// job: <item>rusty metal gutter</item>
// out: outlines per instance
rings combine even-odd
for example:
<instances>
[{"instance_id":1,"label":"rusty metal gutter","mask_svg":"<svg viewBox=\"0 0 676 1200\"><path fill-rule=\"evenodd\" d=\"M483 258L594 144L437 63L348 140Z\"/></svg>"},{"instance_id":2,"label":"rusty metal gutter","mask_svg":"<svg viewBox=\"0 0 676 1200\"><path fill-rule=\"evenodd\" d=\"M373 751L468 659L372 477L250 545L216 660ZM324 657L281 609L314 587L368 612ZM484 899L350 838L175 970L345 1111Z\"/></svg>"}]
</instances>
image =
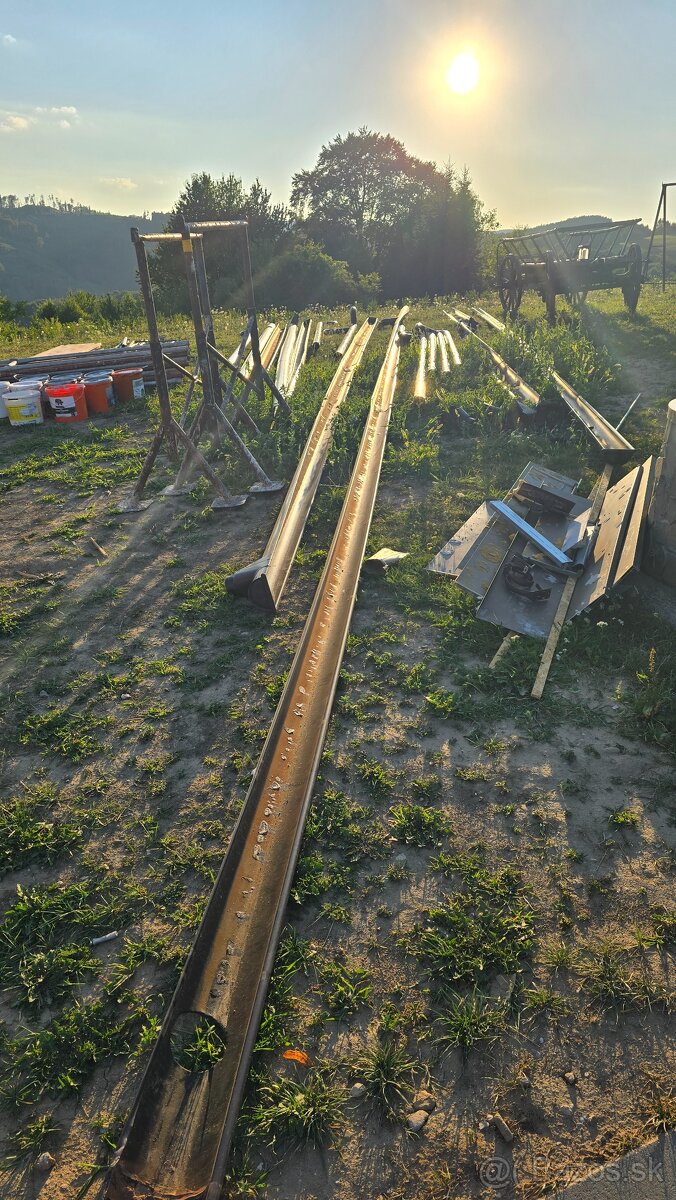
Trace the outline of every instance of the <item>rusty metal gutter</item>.
<instances>
[{"instance_id":1,"label":"rusty metal gutter","mask_svg":"<svg viewBox=\"0 0 676 1200\"><path fill-rule=\"evenodd\" d=\"M166 1015L105 1187L107 1200L218 1200L266 994L329 720L348 632L377 490L397 378L399 324L406 312L404 308L395 322L378 379L346 497L306 625L250 787L194 943ZM208 1070L189 1072L177 1063L171 1049L172 1032L185 1015L207 1016L219 1032L225 1050Z\"/></svg>"},{"instance_id":2,"label":"rusty metal gutter","mask_svg":"<svg viewBox=\"0 0 676 1200\"><path fill-rule=\"evenodd\" d=\"M484 348L488 353L499 375L508 388L512 389L516 394L516 399L520 409L526 416L532 414L539 405L540 397L538 393L526 383L518 373L472 328L470 317L466 321L464 317L447 312L445 314L458 325L464 334L470 333Z\"/></svg>"},{"instance_id":3,"label":"rusty metal gutter","mask_svg":"<svg viewBox=\"0 0 676 1200\"><path fill-rule=\"evenodd\" d=\"M604 459L609 462L620 463L629 459L635 452L634 448L617 429L610 424L596 409L573 389L555 370L551 369L550 374L562 398L571 412L576 416L589 432L602 450Z\"/></svg>"},{"instance_id":4,"label":"rusty metal gutter","mask_svg":"<svg viewBox=\"0 0 676 1200\"><path fill-rule=\"evenodd\" d=\"M226 586L231 593L244 596L263 609L276 612L314 499L330 446L336 415L349 390L353 377L375 328L375 319L363 323L341 360L324 398L262 556L257 560L227 577Z\"/></svg>"}]
</instances>

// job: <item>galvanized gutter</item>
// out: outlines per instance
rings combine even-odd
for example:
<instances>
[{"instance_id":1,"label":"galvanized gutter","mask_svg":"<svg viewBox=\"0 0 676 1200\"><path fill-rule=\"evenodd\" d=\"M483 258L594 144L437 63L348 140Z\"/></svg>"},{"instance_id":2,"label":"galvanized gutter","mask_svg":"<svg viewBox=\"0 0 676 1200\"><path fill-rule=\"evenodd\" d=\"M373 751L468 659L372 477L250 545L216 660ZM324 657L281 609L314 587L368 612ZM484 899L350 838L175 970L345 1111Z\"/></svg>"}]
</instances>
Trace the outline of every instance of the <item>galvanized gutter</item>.
<instances>
[{"instance_id":1,"label":"galvanized gutter","mask_svg":"<svg viewBox=\"0 0 676 1200\"><path fill-rule=\"evenodd\" d=\"M225 584L231 593L244 596L263 609L276 613L314 499L332 439L334 422L340 407L348 392L354 375L375 327L375 319L369 319L362 325L339 364L311 430L309 437L263 553L259 559L229 576Z\"/></svg>"},{"instance_id":2,"label":"galvanized gutter","mask_svg":"<svg viewBox=\"0 0 676 1200\"><path fill-rule=\"evenodd\" d=\"M105 1200L219 1200L229 1152L283 922L310 799L323 748L355 600L358 581L375 501L396 384L399 353L398 334L405 307L395 321L343 506L318 588L286 683L248 793L202 921L149 1062L119 1150L105 1184ZM210 1069L190 1073L177 1064L171 1050L171 1035L178 1018L186 1014L205 1014L217 1023L226 1051Z\"/></svg>"},{"instance_id":3,"label":"galvanized gutter","mask_svg":"<svg viewBox=\"0 0 676 1200\"><path fill-rule=\"evenodd\" d=\"M626 461L635 453L635 449L616 428L611 425L597 410L573 389L555 370L551 369L550 374L561 396L571 412L575 415L590 433L601 449L607 462L620 463Z\"/></svg>"}]
</instances>

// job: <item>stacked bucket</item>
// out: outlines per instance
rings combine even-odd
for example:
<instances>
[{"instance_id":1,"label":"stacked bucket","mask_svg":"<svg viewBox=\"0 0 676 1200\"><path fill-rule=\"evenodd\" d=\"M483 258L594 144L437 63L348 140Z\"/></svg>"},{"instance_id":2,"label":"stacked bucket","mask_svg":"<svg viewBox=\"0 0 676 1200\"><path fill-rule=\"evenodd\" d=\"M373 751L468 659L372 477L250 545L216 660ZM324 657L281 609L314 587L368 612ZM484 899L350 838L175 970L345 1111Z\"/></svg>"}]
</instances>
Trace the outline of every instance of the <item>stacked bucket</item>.
<instances>
[{"instance_id":1,"label":"stacked bucket","mask_svg":"<svg viewBox=\"0 0 676 1200\"><path fill-rule=\"evenodd\" d=\"M95 417L110 415L116 406L144 396L143 370L139 367L115 370L99 369L82 375L66 374L53 374L47 378L36 377L15 382L0 381L0 418L8 418L12 426L39 424L51 419L60 424L79 422Z\"/></svg>"}]
</instances>

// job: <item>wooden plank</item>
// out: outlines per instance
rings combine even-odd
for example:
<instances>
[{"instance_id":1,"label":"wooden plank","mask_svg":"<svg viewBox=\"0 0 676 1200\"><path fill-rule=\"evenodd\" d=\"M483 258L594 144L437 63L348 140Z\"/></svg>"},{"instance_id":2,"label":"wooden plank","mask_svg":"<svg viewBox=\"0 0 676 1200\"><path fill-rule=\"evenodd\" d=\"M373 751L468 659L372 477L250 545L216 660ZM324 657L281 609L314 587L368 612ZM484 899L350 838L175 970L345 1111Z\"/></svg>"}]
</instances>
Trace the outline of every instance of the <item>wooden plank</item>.
<instances>
[{"instance_id":1,"label":"wooden plank","mask_svg":"<svg viewBox=\"0 0 676 1200\"><path fill-rule=\"evenodd\" d=\"M89 343L64 344L45 350L34 355L33 357L38 358L53 356L61 356L81 353L85 353L102 348L102 343L98 342L87 342Z\"/></svg>"},{"instance_id":2,"label":"wooden plank","mask_svg":"<svg viewBox=\"0 0 676 1200\"><path fill-rule=\"evenodd\" d=\"M554 656L577 582L577 577L566 580L552 626L550 630L531 694L532 698L541 699ZM589 524L594 525L598 520L612 474L612 464L607 464L599 480L595 490L589 515Z\"/></svg>"}]
</instances>

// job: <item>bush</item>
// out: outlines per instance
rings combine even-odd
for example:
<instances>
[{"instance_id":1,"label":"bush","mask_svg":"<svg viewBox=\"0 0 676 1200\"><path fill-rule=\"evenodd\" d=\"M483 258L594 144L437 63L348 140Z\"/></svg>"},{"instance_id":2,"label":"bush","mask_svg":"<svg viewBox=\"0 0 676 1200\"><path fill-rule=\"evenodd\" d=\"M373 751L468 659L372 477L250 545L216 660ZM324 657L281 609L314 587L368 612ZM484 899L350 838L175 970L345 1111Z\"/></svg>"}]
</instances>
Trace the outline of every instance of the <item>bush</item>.
<instances>
[{"instance_id":1,"label":"bush","mask_svg":"<svg viewBox=\"0 0 676 1200\"><path fill-rule=\"evenodd\" d=\"M301 310L312 305L331 305L358 302L363 304L374 299L378 291L379 281L377 275L352 275L346 263L332 258L313 242L308 241L294 246L274 259L262 270L255 283L258 302L264 306L282 306Z\"/></svg>"}]
</instances>

